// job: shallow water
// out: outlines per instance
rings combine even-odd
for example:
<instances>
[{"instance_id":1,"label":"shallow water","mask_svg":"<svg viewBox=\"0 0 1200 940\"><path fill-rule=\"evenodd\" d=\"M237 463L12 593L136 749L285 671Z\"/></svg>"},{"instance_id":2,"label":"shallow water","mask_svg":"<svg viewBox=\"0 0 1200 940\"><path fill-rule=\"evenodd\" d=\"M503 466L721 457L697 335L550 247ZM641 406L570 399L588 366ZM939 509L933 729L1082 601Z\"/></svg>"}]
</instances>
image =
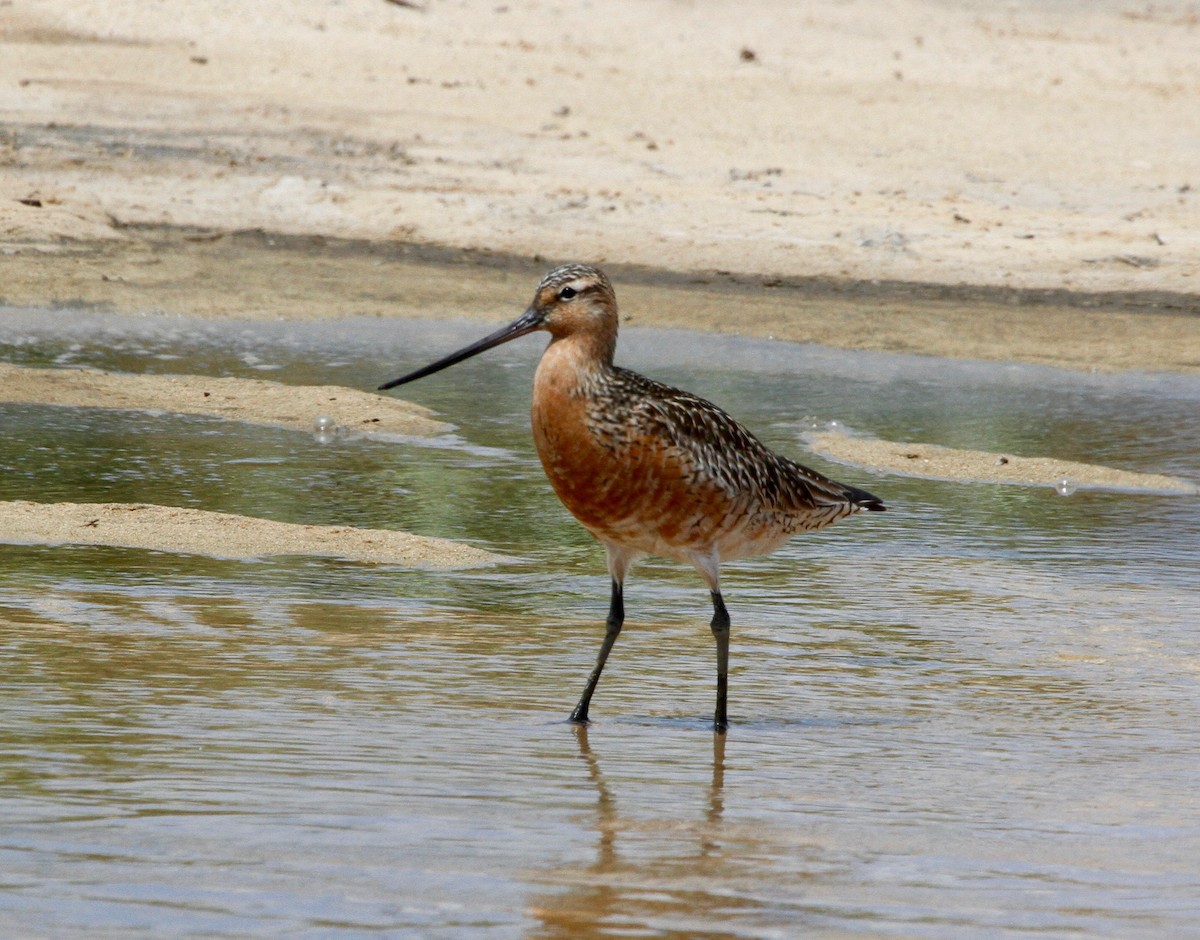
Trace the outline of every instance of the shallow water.
<instances>
[{"instance_id":1,"label":"shallow water","mask_svg":"<svg viewBox=\"0 0 1200 940\"><path fill-rule=\"evenodd\" d=\"M713 937L1192 937L1200 930L1200 681L1200 500L958 484L875 476L805 455L798 438L813 420L834 420L883 437L1080 460L1200 479L1200 381L1164 376L1088 376L1030 367L837 352L779 343L627 330L620 361L716 400L779 448L886 499L891 512L849 519L769 557L726 567L724 588L734 621L729 740L707 729L715 670L706 593L693 571L655 560L636 568L626 591L629 619L600 686L587 733L564 723L596 654L608 595L602 553L552 498L531 449L526 413L537 338L512 345L403 390L459 426L456 438L427 445L356 441L321 444L308 435L185 417L0 404L0 499L151 501L305 522L390 526L469 540L522 558L506 568L441 574L315 558L241 562L99 547L0 545L0 742L0 935L112 936ZM246 376L371 387L483 333L478 326L364 319L327 324L255 324L6 311L0 356L14 362Z\"/></svg>"}]
</instances>

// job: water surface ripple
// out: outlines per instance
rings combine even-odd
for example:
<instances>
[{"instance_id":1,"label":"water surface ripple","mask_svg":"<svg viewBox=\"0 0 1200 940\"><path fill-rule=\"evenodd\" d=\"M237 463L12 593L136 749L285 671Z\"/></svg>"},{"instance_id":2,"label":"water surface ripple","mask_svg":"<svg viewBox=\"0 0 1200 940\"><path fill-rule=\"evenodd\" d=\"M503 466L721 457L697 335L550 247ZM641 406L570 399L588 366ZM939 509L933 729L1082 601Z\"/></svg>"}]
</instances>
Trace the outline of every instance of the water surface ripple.
<instances>
[{"instance_id":1,"label":"water surface ripple","mask_svg":"<svg viewBox=\"0 0 1200 940\"><path fill-rule=\"evenodd\" d=\"M506 568L440 574L304 557L241 562L101 547L0 545L0 742L0 935L13 936L797 937L1184 938L1200 932L1199 688L1200 500L878 478L805 455L798 438L810 420L834 420L883 437L1082 460L1200 479L1200 381L1172 376L1087 376L1023 366L848 353L758 341L627 330L621 361L718 401L780 449L882 496L892 510L796 540L775 556L727 567L724 587L734 622L729 737L722 743L708 729L715 665L704 589L692 571L653 560L634 570L627 592L629 619L592 707L595 724L585 732L565 723L600 641L607 592L602 553L553 500L528 441L528 387L539 341L510 346L404 391L458 425L457 444L321 443L304 434L178 416L0 404L0 499L151 501L305 522L390 526L466 539L521 558ZM477 326L358 320L326 324L229 324L7 311L0 358L28 364L234 375L371 387L482 332Z\"/></svg>"}]
</instances>

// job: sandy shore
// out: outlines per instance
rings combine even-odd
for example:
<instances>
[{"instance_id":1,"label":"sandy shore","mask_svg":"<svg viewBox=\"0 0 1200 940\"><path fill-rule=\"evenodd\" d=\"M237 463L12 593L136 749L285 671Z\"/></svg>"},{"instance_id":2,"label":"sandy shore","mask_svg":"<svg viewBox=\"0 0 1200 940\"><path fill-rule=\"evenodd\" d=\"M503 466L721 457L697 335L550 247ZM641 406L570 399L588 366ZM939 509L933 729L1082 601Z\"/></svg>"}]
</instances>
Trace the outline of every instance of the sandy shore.
<instances>
[{"instance_id":1,"label":"sandy shore","mask_svg":"<svg viewBox=\"0 0 1200 940\"><path fill-rule=\"evenodd\" d=\"M605 263L616 281L625 319L640 325L695 328L862 349L1038 363L1095 372L1134 369L1200 373L1200 185L1192 127L1200 110L1200 10L1193 2L994 5L933 0L735 4L611 0L602 13L585 4L299 0L287 5L118 0L0 1L0 303L221 317L427 316L506 321L518 312L549 263L570 258ZM442 427L424 411L362 392L202 378L3 368L0 400L197 413L312 432L316 417L393 434L436 434ZM968 480L1013 480L1156 488L1144 479L1111 484L1111 471L918 445L849 439L823 442L827 456L881 469ZM100 540L133 512L108 508L85 535ZM328 553L334 530L310 537L313 552ZM238 519L248 538L271 522ZM71 541L51 527L27 540ZM360 558L357 542L332 553Z\"/></svg>"}]
</instances>

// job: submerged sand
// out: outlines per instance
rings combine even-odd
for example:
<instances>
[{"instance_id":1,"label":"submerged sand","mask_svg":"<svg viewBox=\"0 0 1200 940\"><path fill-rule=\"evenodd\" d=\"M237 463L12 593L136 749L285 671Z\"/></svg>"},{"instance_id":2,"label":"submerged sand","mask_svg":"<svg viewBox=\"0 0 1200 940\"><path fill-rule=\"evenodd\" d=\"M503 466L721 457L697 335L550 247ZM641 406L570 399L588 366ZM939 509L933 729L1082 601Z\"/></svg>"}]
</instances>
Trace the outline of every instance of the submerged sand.
<instances>
[{"instance_id":1,"label":"submerged sand","mask_svg":"<svg viewBox=\"0 0 1200 940\"><path fill-rule=\"evenodd\" d=\"M10 543L104 545L237 559L290 555L325 556L419 568L465 568L504 561L500 555L447 539L422 537L399 531L337 526L292 524L265 519L195 509L124 503L45 503L10 501L0 503L0 540Z\"/></svg>"}]
</instances>

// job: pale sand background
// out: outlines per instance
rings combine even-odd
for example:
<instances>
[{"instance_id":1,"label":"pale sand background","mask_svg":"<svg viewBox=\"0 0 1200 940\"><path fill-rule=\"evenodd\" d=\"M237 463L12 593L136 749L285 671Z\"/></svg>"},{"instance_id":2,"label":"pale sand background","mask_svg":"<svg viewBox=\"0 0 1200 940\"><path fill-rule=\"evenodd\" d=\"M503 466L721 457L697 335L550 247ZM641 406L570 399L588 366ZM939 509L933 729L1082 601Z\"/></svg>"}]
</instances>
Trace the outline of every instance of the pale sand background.
<instances>
[{"instance_id":1,"label":"pale sand background","mask_svg":"<svg viewBox=\"0 0 1200 940\"><path fill-rule=\"evenodd\" d=\"M412 9L376 0L277 3L0 0L0 302L223 316L335 316L358 313L510 319L550 260L577 258L611 266L627 317L642 325L685 326L858 348L1038 362L1072 368L1200 370L1200 141L1200 4L1119 2L847 2L618 0L597 4L439 2ZM190 411L215 380L91 376L112 406ZM71 402L60 377L7 372L8 400ZM970 461L920 445L940 477L976 478L980 454ZM849 437L839 458L884 467L876 447ZM226 418L286 425L248 396Z\"/></svg>"},{"instance_id":2,"label":"pale sand background","mask_svg":"<svg viewBox=\"0 0 1200 940\"><path fill-rule=\"evenodd\" d=\"M607 0L603 4L549 0L422 0L420 11L377 0L161 0L7 0L0 8L0 155L5 165L0 238L25 242L53 234L94 238L112 234L114 221L390 239L688 270L1099 290L1200 292L1200 171L1195 118L1200 109L1200 5L1176 0L1019 0L1004 3L940 0ZM12 203L15 198L40 198L43 210Z\"/></svg>"}]
</instances>

